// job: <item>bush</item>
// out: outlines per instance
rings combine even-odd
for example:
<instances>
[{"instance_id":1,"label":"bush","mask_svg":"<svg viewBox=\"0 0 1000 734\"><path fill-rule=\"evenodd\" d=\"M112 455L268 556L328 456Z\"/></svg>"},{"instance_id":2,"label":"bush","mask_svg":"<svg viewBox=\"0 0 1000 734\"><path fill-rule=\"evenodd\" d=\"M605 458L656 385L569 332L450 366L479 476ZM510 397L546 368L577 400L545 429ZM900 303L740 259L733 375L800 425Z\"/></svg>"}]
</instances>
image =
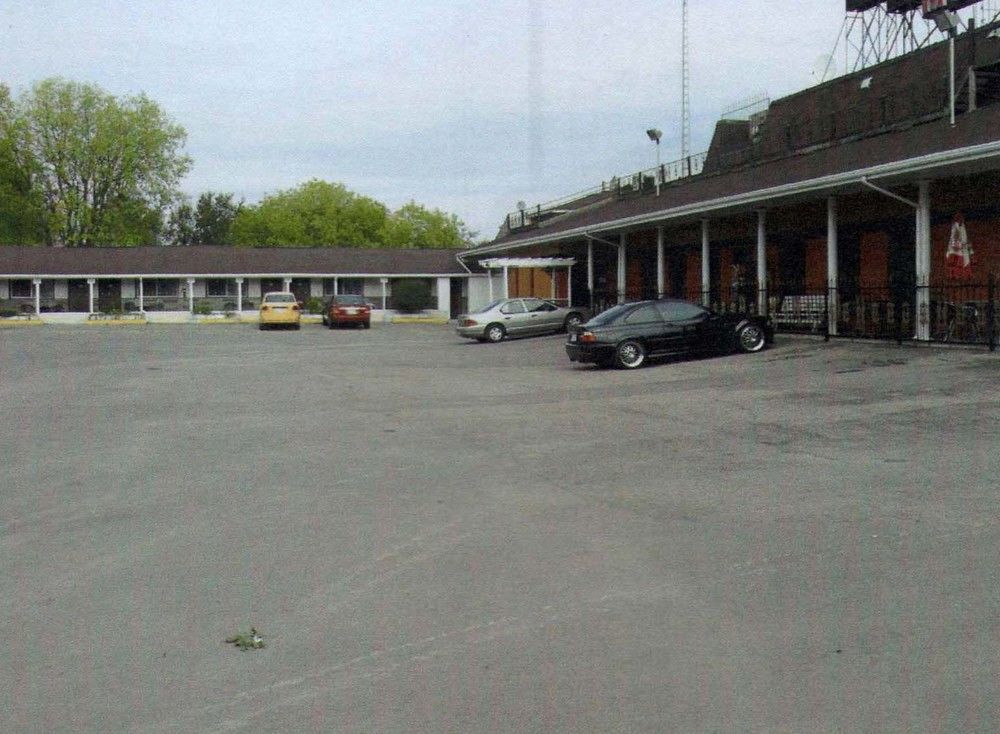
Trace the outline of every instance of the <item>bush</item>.
<instances>
[{"instance_id":1,"label":"bush","mask_svg":"<svg viewBox=\"0 0 1000 734\"><path fill-rule=\"evenodd\" d=\"M394 309L404 313L417 313L430 307L432 303L430 288L426 282L415 280L402 280L393 284L392 293L392 305Z\"/></svg>"},{"instance_id":2,"label":"bush","mask_svg":"<svg viewBox=\"0 0 1000 734\"><path fill-rule=\"evenodd\" d=\"M17 316L18 313L16 309L10 308L2 308L0 311L0 317L7 318Z\"/></svg>"},{"instance_id":3,"label":"bush","mask_svg":"<svg viewBox=\"0 0 1000 734\"><path fill-rule=\"evenodd\" d=\"M307 301L306 310L311 314L322 314L325 308L325 303L322 298L312 297Z\"/></svg>"},{"instance_id":4,"label":"bush","mask_svg":"<svg viewBox=\"0 0 1000 734\"><path fill-rule=\"evenodd\" d=\"M213 309L212 304L207 301L199 301L194 304L192 311L194 314L201 315L208 315L212 313Z\"/></svg>"}]
</instances>

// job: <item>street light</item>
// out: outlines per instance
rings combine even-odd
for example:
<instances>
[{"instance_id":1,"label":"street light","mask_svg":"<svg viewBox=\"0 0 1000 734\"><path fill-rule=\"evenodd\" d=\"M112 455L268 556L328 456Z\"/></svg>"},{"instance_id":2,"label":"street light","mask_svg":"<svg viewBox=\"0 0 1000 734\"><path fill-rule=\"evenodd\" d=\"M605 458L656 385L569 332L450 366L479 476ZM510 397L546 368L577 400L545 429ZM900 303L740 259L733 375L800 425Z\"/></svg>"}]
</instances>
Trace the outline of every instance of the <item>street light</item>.
<instances>
[{"instance_id":1,"label":"street light","mask_svg":"<svg viewBox=\"0 0 1000 734\"><path fill-rule=\"evenodd\" d=\"M656 174L656 194L659 195L660 180L661 176L660 149L660 140L662 136L662 132L658 129L652 128L645 131L650 140L656 144L656 155L657 159Z\"/></svg>"}]
</instances>

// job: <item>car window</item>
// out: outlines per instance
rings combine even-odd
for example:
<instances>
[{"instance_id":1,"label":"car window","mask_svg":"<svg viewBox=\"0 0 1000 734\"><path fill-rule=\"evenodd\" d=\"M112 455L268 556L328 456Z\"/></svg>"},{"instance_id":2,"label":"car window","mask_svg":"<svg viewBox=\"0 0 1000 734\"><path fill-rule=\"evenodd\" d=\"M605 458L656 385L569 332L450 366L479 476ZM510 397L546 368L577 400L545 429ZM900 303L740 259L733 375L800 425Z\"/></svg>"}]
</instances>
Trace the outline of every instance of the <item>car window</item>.
<instances>
[{"instance_id":1,"label":"car window","mask_svg":"<svg viewBox=\"0 0 1000 734\"><path fill-rule=\"evenodd\" d=\"M501 313L506 314L517 314L525 312L525 308L521 300L515 300L505 303L500 309Z\"/></svg>"},{"instance_id":2,"label":"car window","mask_svg":"<svg viewBox=\"0 0 1000 734\"><path fill-rule=\"evenodd\" d=\"M638 324L654 322L660 322L661 320L659 313L656 307L651 304L647 304L635 309L625 316L624 323L631 324Z\"/></svg>"},{"instance_id":3,"label":"car window","mask_svg":"<svg viewBox=\"0 0 1000 734\"><path fill-rule=\"evenodd\" d=\"M500 300L495 300L477 311L470 312L473 313L485 313L492 310L500 305L504 301Z\"/></svg>"},{"instance_id":4,"label":"car window","mask_svg":"<svg viewBox=\"0 0 1000 734\"><path fill-rule=\"evenodd\" d=\"M677 321L686 321L699 318L706 316L708 312L703 308L695 304L682 301L665 301L656 303L656 307L664 320L672 322Z\"/></svg>"},{"instance_id":5,"label":"car window","mask_svg":"<svg viewBox=\"0 0 1000 734\"><path fill-rule=\"evenodd\" d=\"M549 302L538 299L525 300L527 307L530 312L551 312L557 310L557 306Z\"/></svg>"},{"instance_id":6,"label":"car window","mask_svg":"<svg viewBox=\"0 0 1000 734\"><path fill-rule=\"evenodd\" d=\"M271 294L266 294L264 298L264 302L269 303L294 303L296 300L294 294L288 293L273 293Z\"/></svg>"},{"instance_id":7,"label":"car window","mask_svg":"<svg viewBox=\"0 0 1000 734\"><path fill-rule=\"evenodd\" d=\"M632 308L632 304L621 304L613 307L593 317L587 324L590 326L604 326L615 322Z\"/></svg>"},{"instance_id":8,"label":"car window","mask_svg":"<svg viewBox=\"0 0 1000 734\"><path fill-rule=\"evenodd\" d=\"M342 305L362 305L366 302L363 296L355 295L338 295L334 300L335 303Z\"/></svg>"}]
</instances>

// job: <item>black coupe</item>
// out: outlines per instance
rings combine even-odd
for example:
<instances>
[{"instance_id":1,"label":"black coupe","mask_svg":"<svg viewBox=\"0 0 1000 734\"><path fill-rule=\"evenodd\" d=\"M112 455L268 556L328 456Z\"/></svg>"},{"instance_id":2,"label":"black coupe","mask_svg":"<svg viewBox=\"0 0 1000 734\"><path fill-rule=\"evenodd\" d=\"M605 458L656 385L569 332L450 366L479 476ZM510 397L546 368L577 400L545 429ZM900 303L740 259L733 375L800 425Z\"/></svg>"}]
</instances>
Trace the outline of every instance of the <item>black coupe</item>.
<instances>
[{"instance_id":1,"label":"black coupe","mask_svg":"<svg viewBox=\"0 0 1000 734\"><path fill-rule=\"evenodd\" d=\"M768 320L762 317L731 314L718 314L697 304L676 299L624 303L603 312L582 325L570 328L566 350L571 361L632 369L640 367L650 358L663 355L701 351L726 352L730 351L757 352L773 341L773 330Z\"/></svg>"}]
</instances>

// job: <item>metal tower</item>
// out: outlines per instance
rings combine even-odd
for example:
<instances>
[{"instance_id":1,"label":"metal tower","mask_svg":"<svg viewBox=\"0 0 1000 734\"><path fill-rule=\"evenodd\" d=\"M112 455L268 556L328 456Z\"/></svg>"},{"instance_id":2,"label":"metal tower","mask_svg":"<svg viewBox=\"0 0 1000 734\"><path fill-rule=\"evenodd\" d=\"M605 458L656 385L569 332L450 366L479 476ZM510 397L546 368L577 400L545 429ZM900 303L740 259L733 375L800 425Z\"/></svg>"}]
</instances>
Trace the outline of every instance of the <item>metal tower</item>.
<instances>
[{"instance_id":1,"label":"metal tower","mask_svg":"<svg viewBox=\"0 0 1000 734\"><path fill-rule=\"evenodd\" d=\"M687 160L690 153L690 110L689 89L690 85L689 72L688 10L688 0L682 0L682 38L681 49L682 57L681 80L682 84L681 113L681 154L683 160Z\"/></svg>"}]
</instances>

